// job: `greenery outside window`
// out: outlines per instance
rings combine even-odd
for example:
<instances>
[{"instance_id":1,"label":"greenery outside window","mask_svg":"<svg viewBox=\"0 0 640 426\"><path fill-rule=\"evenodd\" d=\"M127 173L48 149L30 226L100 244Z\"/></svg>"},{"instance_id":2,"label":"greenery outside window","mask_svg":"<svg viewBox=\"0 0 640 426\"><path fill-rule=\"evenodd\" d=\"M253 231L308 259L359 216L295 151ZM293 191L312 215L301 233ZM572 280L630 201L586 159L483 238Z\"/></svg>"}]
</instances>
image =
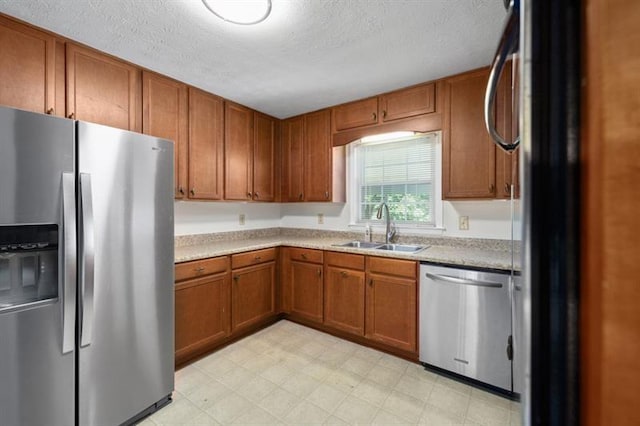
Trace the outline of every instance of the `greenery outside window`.
<instances>
[{"instance_id":1,"label":"greenery outside window","mask_svg":"<svg viewBox=\"0 0 640 426\"><path fill-rule=\"evenodd\" d=\"M437 227L439 223L440 198L439 179L439 132L404 136L393 135L377 137L372 141L365 138L351 145L351 170L350 203L352 207L352 221L358 224L381 222L376 217L377 208L383 201L387 202L392 220L398 225Z\"/></svg>"}]
</instances>

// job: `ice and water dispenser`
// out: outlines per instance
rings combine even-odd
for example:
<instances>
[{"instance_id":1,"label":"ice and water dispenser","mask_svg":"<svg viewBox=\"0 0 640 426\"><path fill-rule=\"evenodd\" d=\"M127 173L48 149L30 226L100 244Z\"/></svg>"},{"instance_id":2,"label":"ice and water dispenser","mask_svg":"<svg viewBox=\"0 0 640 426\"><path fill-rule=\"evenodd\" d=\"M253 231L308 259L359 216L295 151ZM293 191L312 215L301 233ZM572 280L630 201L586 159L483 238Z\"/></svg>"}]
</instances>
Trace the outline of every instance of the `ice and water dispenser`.
<instances>
[{"instance_id":1,"label":"ice and water dispenser","mask_svg":"<svg viewBox=\"0 0 640 426\"><path fill-rule=\"evenodd\" d=\"M58 225L41 225L0 226L0 312L22 308L34 303L58 297L58 258L59 254L58 239Z\"/></svg>"}]
</instances>

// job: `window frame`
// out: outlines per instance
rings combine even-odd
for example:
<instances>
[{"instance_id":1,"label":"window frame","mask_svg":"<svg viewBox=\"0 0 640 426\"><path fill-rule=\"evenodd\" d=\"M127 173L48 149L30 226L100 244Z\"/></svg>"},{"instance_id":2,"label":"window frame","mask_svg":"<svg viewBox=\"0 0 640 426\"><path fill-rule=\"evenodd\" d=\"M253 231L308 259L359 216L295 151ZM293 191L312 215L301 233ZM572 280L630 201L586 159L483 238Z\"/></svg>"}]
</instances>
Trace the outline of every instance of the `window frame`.
<instances>
[{"instance_id":1,"label":"window frame","mask_svg":"<svg viewBox=\"0 0 640 426\"><path fill-rule=\"evenodd\" d=\"M434 224L425 224L413 222L394 222L397 229L420 230L435 230L440 231L444 230L443 223L442 177L442 131L434 131L432 132L416 133L416 135L435 135L434 176L433 182L434 194ZM362 138L349 144L348 147L347 176L347 201L349 205L349 226L354 227L364 227L368 224L372 226L385 226L385 220L371 219L359 220L360 197L359 180L359 166L356 154L356 149L363 144ZM401 139L390 135L389 141Z\"/></svg>"}]
</instances>

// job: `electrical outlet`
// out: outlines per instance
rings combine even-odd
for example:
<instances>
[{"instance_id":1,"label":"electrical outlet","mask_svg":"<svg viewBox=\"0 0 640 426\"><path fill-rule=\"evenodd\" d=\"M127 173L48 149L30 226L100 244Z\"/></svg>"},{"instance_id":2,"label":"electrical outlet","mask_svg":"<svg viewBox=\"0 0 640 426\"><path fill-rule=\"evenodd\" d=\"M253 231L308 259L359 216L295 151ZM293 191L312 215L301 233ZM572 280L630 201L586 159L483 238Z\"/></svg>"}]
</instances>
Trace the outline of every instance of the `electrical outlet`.
<instances>
[{"instance_id":1,"label":"electrical outlet","mask_svg":"<svg viewBox=\"0 0 640 426\"><path fill-rule=\"evenodd\" d=\"M469 230L469 217L467 216L459 216L459 230Z\"/></svg>"},{"instance_id":2,"label":"electrical outlet","mask_svg":"<svg viewBox=\"0 0 640 426\"><path fill-rule=\"evenodd\" d=\"M241 214L243 213L239 214L239 225L243 226L244 224L245 226L245 214Z\"/></svg>"},{"instance_id":3,"label":"electrical outlet","mask_svg":"<svg viewBox=\"0 0 640 426\"><path fill-rule=\"evenodd\" d=\"M318 213L317 216L317 223L320 224L324 224L324 214L322 213Z\"/></svg>"}]
</instances>

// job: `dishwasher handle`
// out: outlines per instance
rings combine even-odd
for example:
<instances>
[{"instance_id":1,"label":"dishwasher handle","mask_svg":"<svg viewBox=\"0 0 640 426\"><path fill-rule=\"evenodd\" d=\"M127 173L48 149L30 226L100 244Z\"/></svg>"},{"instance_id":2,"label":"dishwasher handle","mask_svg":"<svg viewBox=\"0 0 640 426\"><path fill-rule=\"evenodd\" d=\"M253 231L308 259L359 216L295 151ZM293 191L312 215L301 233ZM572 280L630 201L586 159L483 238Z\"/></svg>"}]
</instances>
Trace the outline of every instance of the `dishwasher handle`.
<instances>
[{"instance_id":1,"label":"dishwasher handle","mask_svg":"<svg viewBox=\"0 0 640 426\"><path fill-rule=\"evenodd\" d=\"M475 286L479 287L494 288L502 288L503 284L502 283L486 281L481 281L461 278L453 276L440 274L435 274L427 272L426 277L431 279L435 281L439 281L449 283Z\"/></svg>"}]
</instances>

